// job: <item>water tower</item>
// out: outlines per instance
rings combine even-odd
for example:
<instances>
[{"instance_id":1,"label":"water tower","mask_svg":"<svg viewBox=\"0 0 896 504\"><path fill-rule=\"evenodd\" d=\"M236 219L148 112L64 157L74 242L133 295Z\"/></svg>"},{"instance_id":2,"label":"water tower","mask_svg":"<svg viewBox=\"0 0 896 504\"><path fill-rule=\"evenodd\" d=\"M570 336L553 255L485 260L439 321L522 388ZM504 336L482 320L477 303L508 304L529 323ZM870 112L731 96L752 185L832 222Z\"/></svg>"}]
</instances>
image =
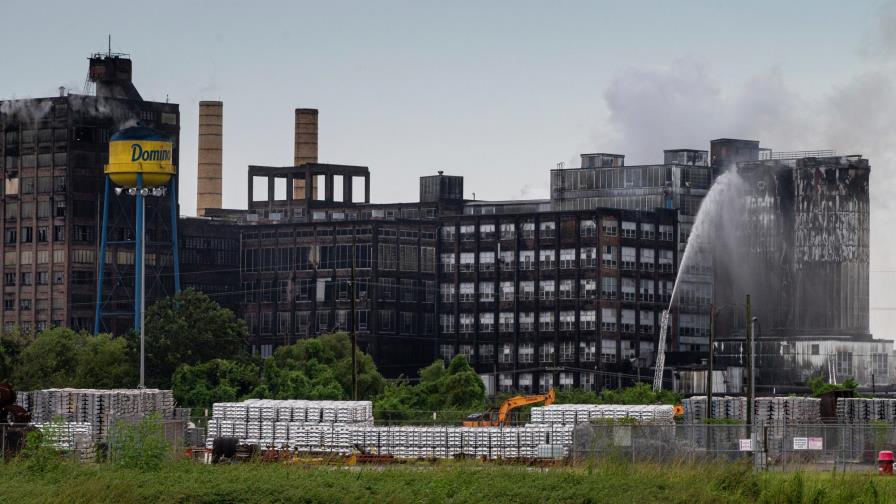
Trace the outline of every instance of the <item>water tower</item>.
<instances>
[{"instance_id":1,"label":"water tower","mask_svg":"<svg viewBox=\"0 0 896 504\"><path fill-rule=\"evenodd\" d=\"M178 248L177 243L177 214L176 167L173 163L173 144L170 138L156 130L141 126L135 126L118 131L109 140L109 163L105 167L105 182L97 282L97 299L95 319L95 332L100 333L104 302L103 287L109 231L109 213L112 196L109 192L114 189L116 195L126 194L135 198L135 211L133 240L134 252L134 328L140 335L140 387L144 387L144 311L145 305L146 197L170 197L170 239L175 293L180 291Z\"/></svg>"}]
</instances>

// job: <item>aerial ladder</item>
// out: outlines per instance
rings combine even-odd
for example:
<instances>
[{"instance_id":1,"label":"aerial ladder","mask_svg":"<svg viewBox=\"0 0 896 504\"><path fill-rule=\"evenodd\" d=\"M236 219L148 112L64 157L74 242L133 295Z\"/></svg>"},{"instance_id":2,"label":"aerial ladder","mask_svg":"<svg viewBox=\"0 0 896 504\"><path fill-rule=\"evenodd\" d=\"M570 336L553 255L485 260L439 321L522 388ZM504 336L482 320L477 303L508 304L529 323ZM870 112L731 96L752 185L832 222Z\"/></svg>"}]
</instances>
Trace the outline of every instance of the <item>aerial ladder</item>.
<instances>
[{"instance_id":1,"label":"aerial ladder","mask_svg":"<svg viewBox=\"0 0 896 504\"><path fill-rule=\"evenodd\" d=\"M510 416L513 411L518 408L529 405L543 402L545 406L549 406L555 402L556 398L555 390L552 387L547 394L531 395L521 395L510 398L504 401L498 409L492 409L486 412L475 413L468 416L464 421L463 425L466 427L483 427L504 426L509 425Z\"/></svg>"}]
</instances>

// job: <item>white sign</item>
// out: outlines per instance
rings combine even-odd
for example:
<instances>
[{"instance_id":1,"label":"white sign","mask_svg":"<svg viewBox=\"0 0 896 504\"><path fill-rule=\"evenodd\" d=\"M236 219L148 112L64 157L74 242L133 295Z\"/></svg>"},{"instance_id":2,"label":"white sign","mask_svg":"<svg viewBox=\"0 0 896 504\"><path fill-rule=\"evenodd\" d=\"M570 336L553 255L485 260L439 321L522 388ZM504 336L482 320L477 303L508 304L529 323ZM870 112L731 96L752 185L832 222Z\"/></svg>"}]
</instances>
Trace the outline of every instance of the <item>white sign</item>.
<instances>
[{"instance_id":1,"label":"white sign","mask_svg":"<svg viewBox=\"0 0 896 504\"><path fill-rule=\"evenodd\" d=\"M808 440L808 450L823 450L823 438L819 437L809 437Z\"/></svg>"},{"instance_id":2,"label":"white sign","mask_svg":"<svg viewBox=\"0 0 896 504\"><path fill-rule=\"evenodd\" d=\"M808 438L804 437L793 437L793 450L808 450Z\"/></svg>"},{"instance_id":3,"label":"white sign","mask_svg":"<svg viewBox=\"0 0 896 504\"><path fill-rule=\"evenodd\" d=\"M753 450L752 445L752 440L748 438L749 439L739 439L739 450L742 451L751 451Z\"/></svg>"}]
</instances>

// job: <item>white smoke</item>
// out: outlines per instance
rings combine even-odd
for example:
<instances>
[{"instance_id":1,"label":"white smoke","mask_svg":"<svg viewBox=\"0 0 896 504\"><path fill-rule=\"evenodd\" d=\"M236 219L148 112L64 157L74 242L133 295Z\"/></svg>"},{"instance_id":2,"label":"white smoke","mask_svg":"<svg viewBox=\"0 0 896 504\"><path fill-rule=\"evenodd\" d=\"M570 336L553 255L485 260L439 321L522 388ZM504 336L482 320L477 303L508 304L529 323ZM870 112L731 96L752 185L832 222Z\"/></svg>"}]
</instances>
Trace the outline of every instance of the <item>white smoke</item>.
<instances>
[{"instance_id":1,"label":"white smoke","mask_svg":"<svg viewBox=\"0 0 896 504\"><path fill-rule=\"evenodd\" d=\"M891 195L896 194L896 145L892 141L896 132L896 80L896 33L891 29L896 22L896 1L881 8L879 32L858 49L867 59L867 69L854 75L841 75L831 71L831 91L819 96L807 96L789 82L782 70L773 68L747 79L738 88L722 91L711 66L683 58L666 67L634 67L623 70L613 79L604 96L610 120L596 140L598 149L626 154L627 164L653 163L661 160L663 148L708 148L709 139L728 137L759 140L762 146L780 151L797 150L836 149L839 154L861 154L870 160L871 166L871 331L878 337L896 339L896 310L873 309L896 307L896 300L888 286L896 280L896 235L890 228L896 206Z\"/></svg>"},{"instance_id":2,"label":"white smoke","mask_svg":"<svg viewBox=\"0 0 896 504\"><path fill-rule=\"evenodd\" d=\"M12 116L16 116L27 123L34 124L43 119L52 109L53 103L49 100L13 99L0 103L0 113Z\"/></svg>"}]
</instances>

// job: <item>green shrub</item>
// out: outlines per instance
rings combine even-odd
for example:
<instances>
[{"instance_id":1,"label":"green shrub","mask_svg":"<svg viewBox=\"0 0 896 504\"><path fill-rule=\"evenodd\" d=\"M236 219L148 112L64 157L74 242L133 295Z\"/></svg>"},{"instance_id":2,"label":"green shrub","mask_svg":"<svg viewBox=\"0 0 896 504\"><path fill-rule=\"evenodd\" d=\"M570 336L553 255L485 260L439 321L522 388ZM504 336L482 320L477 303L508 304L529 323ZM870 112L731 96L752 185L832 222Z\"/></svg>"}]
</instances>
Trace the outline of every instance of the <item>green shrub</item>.
<instances>
[{"instance_id":1,"label":"green shrub","mask_svg":"<svg viewBox=\"0 0 896 504\"><path fill-rule=\"evenodd\" d=\"M134 423L118 421L110 433L109 440L109 459L116 467L144 470L157 470L171 458L171 448L164 435L160 417L157 413L145 417Z\"/></svg>"}]
</instances>

